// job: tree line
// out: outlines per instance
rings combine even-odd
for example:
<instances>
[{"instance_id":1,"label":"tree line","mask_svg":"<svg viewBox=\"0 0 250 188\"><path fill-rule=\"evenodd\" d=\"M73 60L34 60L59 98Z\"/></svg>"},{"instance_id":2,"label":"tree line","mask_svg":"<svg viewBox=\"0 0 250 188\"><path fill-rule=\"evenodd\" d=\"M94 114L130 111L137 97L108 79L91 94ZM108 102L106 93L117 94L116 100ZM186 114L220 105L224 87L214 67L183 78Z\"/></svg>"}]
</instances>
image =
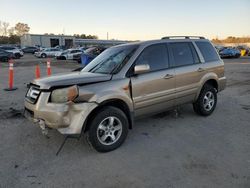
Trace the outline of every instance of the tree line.
<instances>
[{"instance_id":1,"label":"tree line","mask_svg":"<svg viewBox=\"0 0 250 188\"><path fill-rule=\"evenodd\" d=\"M25 34L28 34L30 30L30 28L28 25L28 24L18 22L15 26L10 26L10 24L8 22L0 21L0 44L20 44L20 37ZM98 36L94 35L78 34L74 34L73 36L77 38L86 39L98 39ZM54 35L56 34L50 33L46 33L43 35ZM61 35L63 35L62 33Z\"/></svg>"},{"instance_id":2,"label":"tree line","mask_svg":"<svg viewBox=\"0 0 250 188\"><path fill-rule=\"evenodd\" d=\"M212 38L212 42L217 44L224 43L250 43L250 37L236 37L230 36L225 39L221 39L221 40L217 38L213 39Z\"/></svg>"},{"instance_id":3,"label":"tree line","mask_svg":"<svg viewBox=\"0 0 250 188\"><path fill-rule=\"evenodd\" d=\"M13 26L12 28L8 22L4 22L0 21L0 44L19 44L20 42L20 36L21 36L28 33L30 29L30 26L29 28L28 24L18 22L14 27Z\"/></svg>"},{"instance_id":4,"label":"tree line","mask_svg":"<svg viewBox=\"0 0 250 188\"><path fill-rule=\"evenodd\" d=\"M79 35L81 34L74 34L73 36L80 39L98 39L98 36L94 35L89 35L83 34Z\"/></svg>"}]
</instances>

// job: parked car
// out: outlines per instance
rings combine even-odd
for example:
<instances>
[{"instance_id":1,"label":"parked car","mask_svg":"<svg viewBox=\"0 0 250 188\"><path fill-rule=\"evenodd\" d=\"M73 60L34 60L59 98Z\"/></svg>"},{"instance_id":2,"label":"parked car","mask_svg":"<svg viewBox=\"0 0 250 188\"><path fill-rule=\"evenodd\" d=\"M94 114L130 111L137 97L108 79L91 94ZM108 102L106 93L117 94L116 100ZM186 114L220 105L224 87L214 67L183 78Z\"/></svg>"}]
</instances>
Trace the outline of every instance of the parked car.
<instances>
[{"instance_id":1,"label":"parked car","mask_svg":"<svg viewBox=\"0 0 250 188\"><path fill-rule=\"evenodd\" d=\"M61 49L59 50L63 51L65 50L68 49L68 47L63 45L58 45L53 48Z\"/></svg>"},{"instance_id":2,"label":"parked car","mask_svg":"<svg viewBox=\"0 0 250 188\"><path fill-rule=\"evenodd\" d=\"M34 80L29 86L25 99L25 116L29 119L37 123L43 130L47 130L47 127L54 129L65 135L77 135L86 134L91 145L99 152L106 152L111 151L119 147L125 140L129 129L133 129L134 119L143 116L150 115L171 109L186 103L191 103L195 112L202 116L209 116L214 110L217 103L217 93L224 89L226 85L226 79L224 73L224 64L210 41L201 37L194 38L188 37L184 39L173 39L170 37L165 37L159 40L131 43L116 46L109 48L102 53L90 63L80 72L73 72L66 74L60 74Z\"/></svg>"},{"instance_id":3,"label":"parked car","mask_svg":"<svg viewBox=\"0 0 250 188\"><path fill-rule=\"evenodd\" d=\"M83 64L85 66L90 63L93 59L103 52L106 48L102 47L92 47L87 49L83 52L85 53L82 53L79 60L79 56L76 56L75 58L78 62L79 63Z\"/></svg>"},{"instance_id":4,"label":"parked car","mask_svg":"<svg viewBox=\"0 0 250 188\"><path fill-rule=\"evenodd\" d=\"M30 53L34 54L34 53L39 51L40 50L36 47L29 46L22 48L22 51L25 53Z\"/></svg>"},{"instance_id":5,"label":"parked car","mask_svg":"<svg viewBox=\"0 0 250 188\"><path fill-rule=\"evenodd\" d=\"M8 52L4 50L0 49L0 61L4 62L8 62L11 58L14 58L14 54L12 52Z\"/></svg>"},{"instance_id":6,"label":"parked car","mask_svg":"<svg viewBox=\"0 0 250 188\"><path fill-rule=\"evenodd\" d=\"M241 56L247 56L248 55L250 50L249 49L247 46L239 46L235 47L240 51Z\"/></svg>"},{"instance_id":7,"label":"parked car","mask_svg":"<svg viewBox=\"0 0 250 188\"><path fill-rule=\"evenodd\" d=\"M38 45L33 46L35 47L39 50L37 51L41 51L47 48L42 46Z\"/></svg>"},{"instance_id":8,"label":"parked car","mask_svg":"<svg viewBox=\"0 0 250 188\"><path fill-rule=\"evenodd\" d=\"M56 54L56 58L60 60L73 60L75 55L80 55L84 52L78 49L69 49L62 52L58 52L60 53Z\"/></svg>"},{"instance_id":9,"label":"parked car","mask_svg":"<svg viewBox=\"0 0 250 188\"><path fill-rule=\"evenodd\" d=\"M219 45L214 45L214 46L218 53L220 53L218 52L226 47Z\"/></svg>"},{"instance_id":10,"label":"parked car","mask_svg":"<svg viewBox=\"0 0 250 188\"><path fill-rule=\"evenodd\" d=\"M239 58L241 55L240 51L238 49L226 47L226 48L221 49L219 52L220 57L223 58Z\"/></svg>"},{"instance_id":11,"label":"parked car","mask_svg":"<svg viewBox=\"0 0 250 188\"><path fill-rule=\"evenodd\" d=\"M44 50L40 51L34 53L35 56L41 58L51 57L55 57L56 54L61 51L61 49L55 48L45 48Z\"/></svg>"},{"instance_id":12,"label":"parked car","mask_svg":"<svg viewBox=\"0 0 250 188\"><path fill-rule=\"evenodd\" d=\"M80 48L76 48L78 49L84 52L84 51L88 49L87 47L78 47Z\"/></svg>"},{"instance_id":13,"label":"parked car","mask_svg":"<svg viewBox=\"0 0 250 188\"><path fill-rule=\"evenodd\" d=\"M0 49L4 50L8 52L10 52L14 54L14 58L18 59L22 57L24 55L23 51L15 47L5 46L0 46Z\"/></svg>"}]
</instances>

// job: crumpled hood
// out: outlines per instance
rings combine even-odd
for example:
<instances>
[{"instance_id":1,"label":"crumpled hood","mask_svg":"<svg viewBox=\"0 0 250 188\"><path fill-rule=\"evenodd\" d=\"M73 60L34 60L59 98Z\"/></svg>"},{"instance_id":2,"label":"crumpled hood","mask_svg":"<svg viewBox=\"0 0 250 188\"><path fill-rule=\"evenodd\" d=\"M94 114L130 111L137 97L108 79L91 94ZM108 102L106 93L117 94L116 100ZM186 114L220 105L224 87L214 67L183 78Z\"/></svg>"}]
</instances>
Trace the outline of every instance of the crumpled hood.
<instances>
[{"instance_id":1,"label":"crumpled hood","mask_svg":"<svg viewBox=\"0 0 250 188\"><path fill-rule=\"evenodd\" d=\"M111 80L112 76L113 75L95 73L85 72L70 72L72 73L68 73L56 74L51 76L33 80L33 84L40 86L40 89L49 89L52 87L58 87L74 85L80 85L89 84L97 82L107 81Z\"/></svg>"}]
</instances>

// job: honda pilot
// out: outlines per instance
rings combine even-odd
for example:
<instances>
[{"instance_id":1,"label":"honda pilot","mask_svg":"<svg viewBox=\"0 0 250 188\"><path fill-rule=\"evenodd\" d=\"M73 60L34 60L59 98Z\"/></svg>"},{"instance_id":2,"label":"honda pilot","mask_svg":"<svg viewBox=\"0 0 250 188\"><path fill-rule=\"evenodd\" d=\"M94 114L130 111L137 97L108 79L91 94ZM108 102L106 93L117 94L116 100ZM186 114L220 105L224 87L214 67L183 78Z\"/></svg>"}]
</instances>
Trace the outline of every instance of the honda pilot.
<instances>
[{"instance_id":1,"label":"honda pilot","mask_svg":"<svg viewBox=\"0 0 250 188\"><path fill-rule=\"evenodd\" d=\"M224 73L224 64L210 41L202 37L165 37L159 40L131 43L115 46L107 49L98 56L89 64L79 72L73 72L65 74L60 74L42 78L36 79L28 85L28 90L25 99L25 116L40 126L44 129L48 128L57 129L61 134L68 135L77 135L86 134L90 144L99 152L106 152L111 151L119 147L125 140L129 130L135 125L134 120L141 116L149 115L175 108L180 105L192 102L194 111L201 116L209 116L214 110L217 103L217 93L223 90L226 84L226 79Z\"/></svg>"}]
</instances>

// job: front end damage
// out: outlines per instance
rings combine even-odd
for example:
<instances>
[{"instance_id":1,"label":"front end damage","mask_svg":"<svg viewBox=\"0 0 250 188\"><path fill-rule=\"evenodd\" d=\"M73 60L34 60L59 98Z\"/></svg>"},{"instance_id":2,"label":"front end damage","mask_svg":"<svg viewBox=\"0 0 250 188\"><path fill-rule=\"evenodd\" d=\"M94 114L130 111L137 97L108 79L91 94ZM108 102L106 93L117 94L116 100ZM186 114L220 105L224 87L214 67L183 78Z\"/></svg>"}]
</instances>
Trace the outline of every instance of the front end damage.
<instances>
[{"instance_id":1,"label":"front end damage","mask_svg":"<svg viewBox=\"0 0 250 188\"><path fill-rule=\"evenodd\" d=\"M42 129L44 134L48 133L47 132L47 128L57 129L61 134L73 135L74 134L81 134L82 129L85 121L92 110L97 107L98 104L94 102L75 103L70 101L66 103L58 104L49 102L50 96L50 92L41 92L34 104L26 98L25 103L25 117L30 120L39 125Z\"/></svg>"}]
</instances>

